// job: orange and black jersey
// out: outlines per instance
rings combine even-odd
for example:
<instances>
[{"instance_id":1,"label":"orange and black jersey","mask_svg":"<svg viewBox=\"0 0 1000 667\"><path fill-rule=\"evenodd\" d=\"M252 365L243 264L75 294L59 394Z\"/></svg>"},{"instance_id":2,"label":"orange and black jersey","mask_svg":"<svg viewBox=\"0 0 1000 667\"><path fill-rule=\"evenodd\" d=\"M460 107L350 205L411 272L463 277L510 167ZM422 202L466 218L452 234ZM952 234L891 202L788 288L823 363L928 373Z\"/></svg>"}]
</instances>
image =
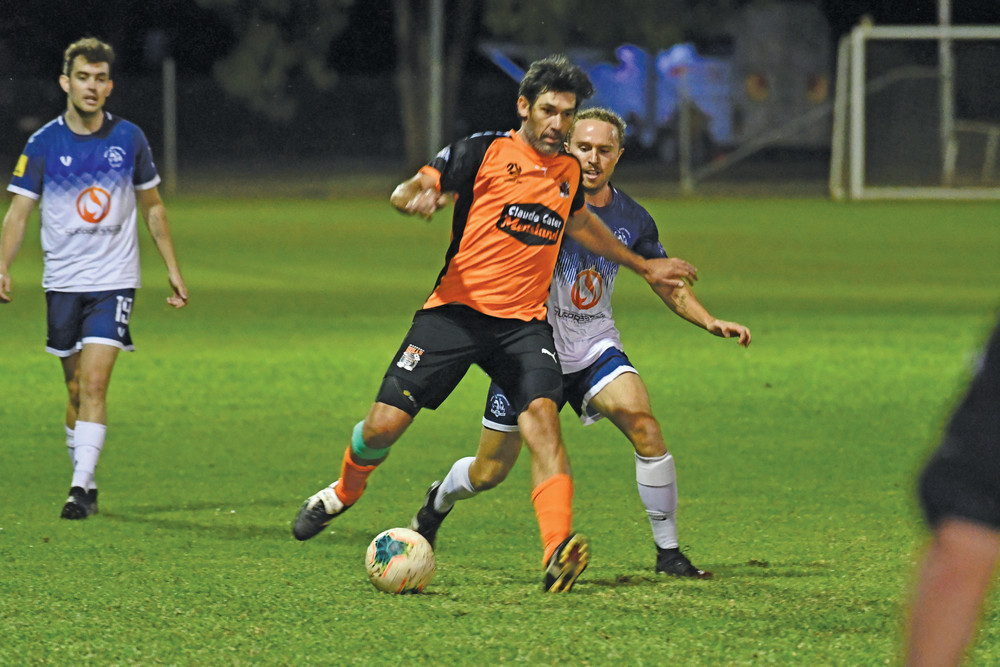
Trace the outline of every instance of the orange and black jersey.
<instances>
[{"instance_id":1,"label":"orange and black jersey","mask_svg":"<svg viewBox=\"0 0 1000 667\"><path fill-rule=\"evenodd\" d=\"M581 170L577 158L564 154L545 156L537 152L514 132L504 133L479 133L458 141L442 150L421 172L433 176L440 191L456 193L451 240L442 270L424 309L451 303L465 304L484 314L500 318L528 320L545 319L547 298L560 243L567 219L585 206L581 183Z\"/></svg>"}]
</instances>

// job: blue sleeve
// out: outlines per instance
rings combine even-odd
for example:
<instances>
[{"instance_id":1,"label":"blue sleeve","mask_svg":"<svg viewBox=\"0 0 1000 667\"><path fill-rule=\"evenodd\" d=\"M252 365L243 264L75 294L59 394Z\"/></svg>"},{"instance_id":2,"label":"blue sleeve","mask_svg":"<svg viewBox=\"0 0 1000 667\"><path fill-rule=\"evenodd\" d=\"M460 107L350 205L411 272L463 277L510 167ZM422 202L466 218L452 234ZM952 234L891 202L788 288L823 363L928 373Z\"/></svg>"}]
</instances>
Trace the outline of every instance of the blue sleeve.
<instances>
[{"instance_id":1,"label":"blue sleeve","mask_svg":"<svg viewBox=\"0 0 1000 667\"><path fill-rule=\"evenodd\" d=\"M642 223L640 224L639 235L632 249L638 254L646 259L663 258L668 256L659 239L657 226L651 216L644 210L640 209L642 213Z\"/></svg>"},{"instance_id":2,"label":"blue sleeve","mask_svg":"<svg viewBox=\"0 0 1000 667\"><path fill-rule=\"evenodd\" d=\"M147 139L142 130L136 127L134 136L135 156L135 167L133 177L133 185L139 186L153 182L157 179L158 173L152 156L152 152Z\"/></svg>"},{"instance_id":3,"label":"blue sleeve","mask_svg":"<svg viewBox=\"0 0 1000 667\"><path fill-rule=\"evenodd\" d=\"M45 153L37 134L30 138L23 152L16 163L9 189L26 191L41 196L44 182L45 166Z\"/></svg>"}]
</instances>

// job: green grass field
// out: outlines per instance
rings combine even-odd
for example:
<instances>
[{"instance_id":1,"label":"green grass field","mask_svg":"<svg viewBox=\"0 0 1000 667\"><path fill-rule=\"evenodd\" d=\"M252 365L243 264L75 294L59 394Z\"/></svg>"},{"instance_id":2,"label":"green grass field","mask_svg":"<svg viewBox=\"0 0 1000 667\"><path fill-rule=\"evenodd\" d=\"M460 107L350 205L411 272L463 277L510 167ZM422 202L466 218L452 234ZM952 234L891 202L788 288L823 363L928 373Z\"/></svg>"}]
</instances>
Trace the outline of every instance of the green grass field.
<instances>
[{"instance_id":1,"label":"green grass field","mask_svg":"<svg viewBox=\"0 0 1000 667\"><path fill-rule=\"evenodd\" d=\"M702 275L695 291L714 315L750 325L755 339L749 351L708 335L671 314L634 275L620 278L615 307L628 352L644 376L679 470L681 542L695 563L718 573L709 583L656 578L649 526L636 492L631 447L607 422L583 429L566 413L563 424L576 479L575 527L591 537L592 563L570 596L541 594L540 547L525 460L497 490L460 505L439 533L437 576L424 595L396 597L377 592L364 576L363 553L376 532L409 522L428 484L475 448L487 378L475 368L440 410L424 412L371 479L365 498L325 533L304 544L291 538L290 524L304 498L335 479L352 426L364 416L389 361L438 272L448 238L447 215L429 223L396 215L384 201L179 198L167 203L192 300L182 312L167 308L165 274L143 230L145 282L132 322L138 352L120 357L111 386L109 438L99 468L101 515L78 523L58 519L71 476L61 422L65 399L58 362L45 352L41 261L35 224L14 268L15 303L0 308L0 498L0 664L305 664L880 665L898 663L903 612L924 536L914 499L913 479L967 378L969 363L996 317L1000 234L995 204L908 203L839 205L820 200L644 201L659 223L667 251L693 261ZM971 663L1000 664L1000 610L991 607Z\"/></svg>"}]
</instances>

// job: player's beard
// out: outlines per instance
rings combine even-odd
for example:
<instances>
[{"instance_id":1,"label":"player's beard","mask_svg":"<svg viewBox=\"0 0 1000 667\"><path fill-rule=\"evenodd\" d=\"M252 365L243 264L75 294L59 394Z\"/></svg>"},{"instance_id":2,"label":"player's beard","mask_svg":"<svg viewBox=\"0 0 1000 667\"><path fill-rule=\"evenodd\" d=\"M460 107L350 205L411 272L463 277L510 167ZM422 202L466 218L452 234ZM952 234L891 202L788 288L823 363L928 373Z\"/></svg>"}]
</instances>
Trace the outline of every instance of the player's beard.
<instances>
[{"instance_id":1,"label":"player's beard","mask_svg":"<svg viewBox=\"0 0 1000 667\"><path fill-rule=\"evenodd\" d=\"M543 141L544 133L541 135L536 134L530 126L525 125L525 135L529 143L537 152L547 156L555 155L559 153L562 147L565 137L558 138L555 133L550 131L549 136L557 137L558 141L553 145L548 144Z\"/></svg>"}]
</instances>

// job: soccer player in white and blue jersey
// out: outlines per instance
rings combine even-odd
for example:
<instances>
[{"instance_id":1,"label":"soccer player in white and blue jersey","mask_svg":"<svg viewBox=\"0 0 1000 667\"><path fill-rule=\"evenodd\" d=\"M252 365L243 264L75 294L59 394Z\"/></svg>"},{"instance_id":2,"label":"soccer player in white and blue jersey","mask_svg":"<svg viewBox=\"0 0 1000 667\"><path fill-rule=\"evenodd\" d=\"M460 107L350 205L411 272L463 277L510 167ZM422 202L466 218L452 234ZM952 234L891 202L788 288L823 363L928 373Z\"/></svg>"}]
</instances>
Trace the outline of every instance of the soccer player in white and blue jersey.
<instances>
[{"instance_id":1,"label":"soccer player in white and blue jersey","mask_svg":"<svg viewBox=\"0 0 1000 667\"><path fill-rule=\"evenodd\" d=\"M14 194L0 233L0 304L12 301L10 268L22 244L30 214L41 199L41 238L44 261L43 285L47 303L47 351L60 358L69 397L65 419L66 441L73 468L71 489L60 516L80 520L98 512L95 472L106 434L108 384L119 350L133 350L129 326L136 289L141 286L136 211L141 206L144 220L166 266L172 293L166 300L174 309L186 306L188 293L176 259L165 208L156 188L160 181L146 137L138 127L103 110L113 86L110 69L115 57L111 46L91 37L73 42L65 51L60 84L67 95L67 111L31 135L7 189Z\"/></svg>"},{"instance_id":2,"label":"soccer player in white and blue jersey","mask_svg":"<svg viewBox=\"0 0 1000 667\"><path fill-rule=\"evenodd\" d=\"M634 445L638 492L645 506L657 549L656 571L682 577L709 578L712 574L694 566L679 549L676 518L677 488L673 457L666 448L660 426L652 413L647 389L625 353L612 314L611 299L618 266L586 251L570 239L563 239L549 294L547 318L552 327L564 381L564 398L587 425L606 415ZM609 182L623 151L625 123L618 115L605 109L589 108L578 113L566 147L580 161L586 203L624 244L646 259L666 257L655 223L647 211ZM494 383L490 386L477 456L457 460L443 481L433 483L411 526L433 543L440 524L457 501L494 487L505 479L520 453L520 436L504 391ZM698 301L688 285L652 288L674 313L717 336L736 339L744 347L751 343L751 331L741 324L715 319Z\"/></svg>"}]
</instances>

